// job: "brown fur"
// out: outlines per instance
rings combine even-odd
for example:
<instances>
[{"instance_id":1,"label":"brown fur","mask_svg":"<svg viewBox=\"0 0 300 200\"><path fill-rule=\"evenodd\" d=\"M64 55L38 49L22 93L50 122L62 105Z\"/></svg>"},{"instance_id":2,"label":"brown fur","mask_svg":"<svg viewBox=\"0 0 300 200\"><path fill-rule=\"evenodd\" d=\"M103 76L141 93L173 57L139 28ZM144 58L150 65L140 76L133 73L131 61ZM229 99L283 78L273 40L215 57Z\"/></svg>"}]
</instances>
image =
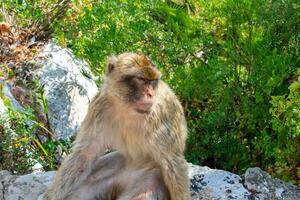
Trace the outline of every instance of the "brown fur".
<instances>
[{"instance_id":1,"label":"brown fur","mask_svg":"<svg viewBox=\"0 0 300 200\"><path fill-rule=\"evenodd\" d=\"M126 53L109 59L107 74L103 85L100 91L90 104L88 113L85 118L75 141L72 153L66 158L58 172L52 185L46 192L44 199L49 200L61 200L73 195L75 190L83 188L82 184L89 179L90 175L97 166L102 164L95 161L105 153L106 148L111 148L116 150L121 154L126 166L124 171L120 169L115 171L120 175L110 174L109 184L119 183L125 180L129 183L141 185L137 191L130 187L118 189L116 194L119 200L132 199L132 195L136 193L136 199L141 199L143 193L148 193L149 188L152 183L165 185L168 191L165 191L163 186L157 188L153 191L154 195L161 194L165 197L160 198L164 200L169 192L171 200L186 200L190 199L189 192L189 181L187 173L187 164L183 156L187 134L185 118L181 105L174 93L162 80L158 80L158 84L154 91L153 104L149 113L145 114L138 113L132 108L136 105L134 100L131 101L132 89L121 80L121 77L130 75L136 77L142 76L150 80L155 80L160 78L161 74L148 58L142 55L131 53ZM143 187L144 183L137 178L133 179L127 178L112 178L120 176L124 177L130 176L125 174L139 174L139 171L144 169L143 176L150 175L150 183ZM107 189L97 187L98 192L106 193ZM154 171L144 170L150 167L154 166ZM154 181L161 177L162 181ZM153 172L159 170L159 175ZM93 188L90 183L88 188ZM144 197L145 200L150 198ZM101 185L100 182L96 185Z\"/></svg>"}]
</instances>

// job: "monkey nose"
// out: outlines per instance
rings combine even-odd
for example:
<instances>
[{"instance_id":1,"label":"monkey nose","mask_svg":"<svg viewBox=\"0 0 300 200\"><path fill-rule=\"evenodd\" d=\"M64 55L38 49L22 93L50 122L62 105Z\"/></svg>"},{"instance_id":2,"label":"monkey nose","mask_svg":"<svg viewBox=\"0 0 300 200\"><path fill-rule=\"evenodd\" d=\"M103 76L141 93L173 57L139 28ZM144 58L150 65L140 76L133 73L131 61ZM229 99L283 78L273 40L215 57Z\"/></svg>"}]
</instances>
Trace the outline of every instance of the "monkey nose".
<instances>
[{"instance_id":1,"label":"monkey nose","mask_svg":"<svg viewBox=\"0 0 300 200\"><path fill-rule=\"evenodd\" d=\"M153 97L153 92L149 93L147 93L148 98L149 97Z\"/></svg>"},{"instance_id":2,"label":"monkey nose","mask_svg":"<svg viewBox=\"0 0 300 200\"><path fill-rule=\"evenodd\" d=\"M154 96L154 92L152 88L148 88L146 92L147 96L149 97L153 97Z\"/></svg>"}]
</instances>

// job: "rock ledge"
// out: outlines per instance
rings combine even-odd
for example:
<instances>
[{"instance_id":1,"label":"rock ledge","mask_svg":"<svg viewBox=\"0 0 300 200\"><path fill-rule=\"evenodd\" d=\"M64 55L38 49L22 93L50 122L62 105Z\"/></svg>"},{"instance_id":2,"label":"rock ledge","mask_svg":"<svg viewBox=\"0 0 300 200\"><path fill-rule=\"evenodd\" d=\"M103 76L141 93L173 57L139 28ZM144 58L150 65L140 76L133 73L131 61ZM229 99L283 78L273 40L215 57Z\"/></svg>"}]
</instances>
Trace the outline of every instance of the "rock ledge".
<instances>
[{"instance_id":1,"label":"rock ledge","mask_svg":"<svg viewBox=\"0 0 300 200\"><path fill-rule=\"evenodd\" d=\"M232 199L240 200L295 200L300 199L300 189L283 181L276 179L272 179L270 175L258 168L249 168L244 175L240 176L223 170L211 169L207 167L202 167L190 164L189 167L189 175L191 182L191 200L234 200ZM41 200L42 195L51 182L56 172L40 172L21 176L13 175L7 171L0 171L0 200L14 200L18 199L27 200Z\"/></svg>"}]
</instances>

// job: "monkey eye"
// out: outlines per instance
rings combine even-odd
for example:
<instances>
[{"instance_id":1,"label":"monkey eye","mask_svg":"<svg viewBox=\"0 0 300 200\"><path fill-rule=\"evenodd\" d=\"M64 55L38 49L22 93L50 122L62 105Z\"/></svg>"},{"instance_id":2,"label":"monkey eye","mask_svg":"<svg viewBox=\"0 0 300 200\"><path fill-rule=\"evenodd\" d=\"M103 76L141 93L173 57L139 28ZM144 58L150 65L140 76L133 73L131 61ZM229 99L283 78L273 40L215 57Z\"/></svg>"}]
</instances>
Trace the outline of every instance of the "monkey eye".
<instances>
[{"instance_id":1,"label":"monkey eye","mask_svg":"<svg viewBox=\"0 0 300 200\"><path fill-rule=\"evenodd\" d=\"M158 83L158 79L151 80L141 77L136 77L136 78L138 81L139 82L142 84L150 84L153 86L151 87L156 87Z\"/></svg>"},{"instance_id":2,"label":"monkey eye","mask_svg":"<svg viewBox=\"0 0 300 200\"><path fill-rule=\"evenodd\" d=\"M148 83L150 81L142 77L137 77L137 80L142 83Z\"/></svg>"},{"instance_id":3,"label":"monkey eye","mask_svg":"<svg viewBox=\"0 0 300 200\"><path fill-rule=\"evenodd\" d=\"M154 79L156 80L151 80L151 82L150 82L153 88L154 87L155 88L156 87L158 83L158 79Z\"/></svg>"}]
</instances>

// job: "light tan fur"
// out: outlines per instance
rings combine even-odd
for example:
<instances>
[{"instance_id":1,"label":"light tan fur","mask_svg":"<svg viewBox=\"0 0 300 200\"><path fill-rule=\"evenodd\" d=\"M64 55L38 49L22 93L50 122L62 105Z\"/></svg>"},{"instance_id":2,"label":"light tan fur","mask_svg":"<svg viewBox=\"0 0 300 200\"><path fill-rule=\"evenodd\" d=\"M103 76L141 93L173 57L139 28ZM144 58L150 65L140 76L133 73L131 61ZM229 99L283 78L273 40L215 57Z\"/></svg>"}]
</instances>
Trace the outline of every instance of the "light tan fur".
<instances>
[{"instance_id":1,"label":"light tan fur","mask_svg":"<svg viewBox=\"0 0 300 200\"><path fill-rule=\"evenodd\" d=\"M124 160L126 172L119 169L120 176L131 177L127 174L133 173L136 177L140 169L144 172L139 174L144 176L151 175L150 182L162 176L163 183L169 192L171 200L186 200L190 199L189 188L189 181L187 173L187 164L183 155L187 135L186 124L182 106L173 92L160 78L161 74L149 59L143 55L132 53L125 53L115 57L111 57L108 62L108 71L102 87L89 106L89 110L82 124L73 146L72 153L67 157L58 171L54 181L45 194L44 199L49 200L78 199L73 197L77 190L82 190L82 185L88 180L98 167L96 166L102 164L96 161L104 154L106 149L109 148L117 150ZM137 112L133 109L134 103L130 102L125 94L129 91L119 81L121 75L128 75L143 76L150 80L158 80L158 84L154 91L153 104L149 113L143 114ZM149 191L131 191L133 187L125 189L120 187L121 194L117 193L116 199L123 200L128 199L149 199ZM107 179L112 184L125 178L111 178ZM154 171L159 170L159 175L151 170L144 170L150 166L154 166ZM142 184L141 180L127 178L127 180ZM98 192L107 192L105 189L97 187ZM134 192L138 194L135 198L130 198ZM158 188L166 194L163 186ZM95 188L91 184L87 184L90 189ZM167 194L163 197L161 199L167 198ZM156 191L150 190L150 193Z\"/></svg>"}]
</instances>

